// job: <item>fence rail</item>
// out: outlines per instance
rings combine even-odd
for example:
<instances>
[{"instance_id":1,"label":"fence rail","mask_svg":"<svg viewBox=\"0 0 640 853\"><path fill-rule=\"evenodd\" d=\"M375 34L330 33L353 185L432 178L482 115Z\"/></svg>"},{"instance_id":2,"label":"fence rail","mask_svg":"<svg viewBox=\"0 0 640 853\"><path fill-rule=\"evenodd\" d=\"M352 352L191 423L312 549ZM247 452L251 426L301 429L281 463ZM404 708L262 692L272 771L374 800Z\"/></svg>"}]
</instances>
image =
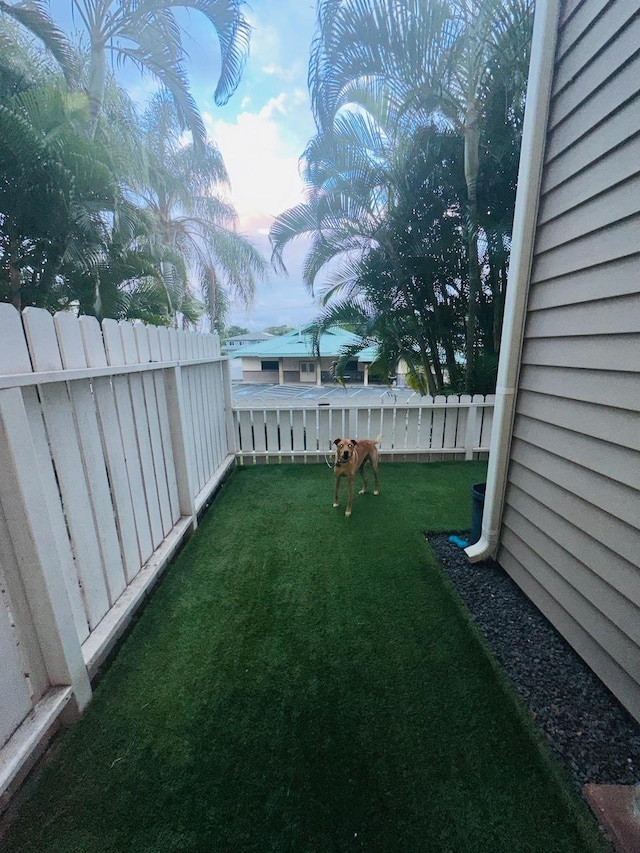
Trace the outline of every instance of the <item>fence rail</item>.
<instances>
[{"instance_id":1,"label":"fence rail","mask_svg":"<svg viewBox=\"0 0 640 853\"><path fill-rule=\"evenodd\" d=\"M488 454L493 416L494 396L468 395L443 397L424 398L418 403L403 404L306 406L300 407L265 406L236 406L233 413L237 455L241 464L258 464L293 461L322 461L333 451L332 441L339 436L368 437L382 436L380 446L382 457L413 461L441 459L473 459Z\"/></svg>"},{"instance_id":2,"label":"fence rail","mask_svg":"<svg viewBox=\"0 0 640 853\"><path fill-rule=\"evenodd\" d=\"M90 681L184 537L197 525L197 514L234 461L228 360L221 357L216 337L106 320L100 326L96 319L29 308L20 315L11 305L0 304L0 633L0 794L16 781L31 752L64 711L78 714L91 698Z\"/></svg>"}]
</instances>

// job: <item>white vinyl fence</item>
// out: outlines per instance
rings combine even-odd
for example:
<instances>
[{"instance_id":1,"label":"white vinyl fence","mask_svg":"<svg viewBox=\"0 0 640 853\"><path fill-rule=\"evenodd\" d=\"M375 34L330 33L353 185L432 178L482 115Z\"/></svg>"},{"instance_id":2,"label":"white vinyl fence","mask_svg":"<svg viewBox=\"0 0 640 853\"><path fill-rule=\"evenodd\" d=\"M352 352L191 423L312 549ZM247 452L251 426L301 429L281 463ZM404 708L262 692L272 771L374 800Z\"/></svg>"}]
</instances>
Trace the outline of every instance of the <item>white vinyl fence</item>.
<instances>
[{"instance_id":1,"label":"white vinyl fence","mask_svg":"<svg viewBox=\"0 0 640 853\"><path fill-rule=\"evenodd\" d=\"M20 315L12 306L0 303L0 795L23 774L31 755L64 712L70 718L85 707L91 696L90 681L176 549L197 523L197 514L235 462L228 360L220 357L217 337L108 320L99 325L96 319L29 308Z\"/></svg>"},{"instance_id":2,"label":"white vinyl fence","mask_svg":"<svg viewBox=\"0 0 640 853\"><path fill-rule=\"evenodd\" d=\"M409 460L479 457L488 453L493 411L493 397L427 398L417 404L364 406L232 407L229 360L221 357L217 337L109 320L99 324L96 319L29 308L20 314L12 306L0 303L0 810L60 721L73 719L91 701L91 681L174 553L197 523L198 514L234 464L322 461L332 453L333 438L382 435L382 458Z\"/></svg>"},{"instance_id":3,"label":"white vinyl fence","mask_svg":"<svg viewBox=\"0 0 640 853\"><path fill-rule=\"evenodd\" d=\"M375 405L333 404L298 407L244 406L234 408L235 436L238 458L242 464L281 462L321 462L333 454L333 440L338 437L371 438L382 435L380 447L382 458L405 461L485 458L489 451L494 405L493 395L423 397L418 403L396 404L392 402Z\"/></svg>"}]
</instances>

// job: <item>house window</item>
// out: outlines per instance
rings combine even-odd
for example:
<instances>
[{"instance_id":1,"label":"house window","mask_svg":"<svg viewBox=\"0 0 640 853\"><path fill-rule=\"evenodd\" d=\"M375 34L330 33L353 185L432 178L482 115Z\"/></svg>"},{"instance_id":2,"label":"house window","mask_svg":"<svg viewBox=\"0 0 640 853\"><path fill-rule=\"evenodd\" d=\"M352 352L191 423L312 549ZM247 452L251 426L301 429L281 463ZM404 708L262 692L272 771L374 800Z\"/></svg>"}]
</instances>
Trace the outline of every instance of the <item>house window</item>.
<instances>
[{"instance_id":1,"label":"house window","mask_svg":"<svg viewBox=\"0 0 640 853\"><path fill-rule=\"evenodd\" d=\"M300 373L315 374L316 367L315 362L300 362Z\"/></svg>"},{"instance_id":2,"label":"house window","mask_svg":"<svg viewBox=\"0 0 640 853\"><path fill-rule=\"evenodd\" d=\"M261 360L261 371L278 371L279 367L279 362L276 360Z\"/></svg>"}]
</instances>

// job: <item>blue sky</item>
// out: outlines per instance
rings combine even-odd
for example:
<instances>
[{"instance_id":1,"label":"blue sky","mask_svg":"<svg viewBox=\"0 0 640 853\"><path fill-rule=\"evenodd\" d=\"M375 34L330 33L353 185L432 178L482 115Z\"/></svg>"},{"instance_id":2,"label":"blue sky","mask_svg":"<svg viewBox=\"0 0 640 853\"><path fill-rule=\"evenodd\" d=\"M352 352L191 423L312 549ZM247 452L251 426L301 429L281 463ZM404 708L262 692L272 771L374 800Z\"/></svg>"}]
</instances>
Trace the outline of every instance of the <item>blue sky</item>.
<instances>
[{"instance_id":1,"label":"blue sky","mask_svg":"<svg viewBox=\"0 0 640 853\"><path fill-rule=\"evenodd\" d=\"M213 97L219 69L219 49L214 30L200 13L182 10L178 17L186 32L185 45L190 58L188 67L193 95L204 118L208 133L221 150L231 181L230 199L239 213L239 229L270 259L268 233L273 217L302 200L302 184L298 171L298 160L315 129L310 107L307 86L308 57L315 24L315 0L250 0L244 8L252 27L250 52L239 87L225 107L216 107ZM272 271L267 282L260 285L253 309L248 312L239 306L233 306L228 322L257 330L272 325L303 325L318 314L318 308L303 286L301 272L306 245L301 241L290 245L284 253L289 277ZM142 104L158 85L151 76L142 77L130 67L118 72L119 82ZM50 0L51 15L68 33L81 24L76 15L75 27L71 16L72 0Z\"/></svg>"},{"instance_id":2,"label":"blue sky","mask_svg":"<svg viewBox=\"0 0 640 853\"><path fill-rule=\"evenodd\" d=\"M246 12L253 28L250 53L240 85L227 105L216 108L212 96L214 80L207 74L201 51L189 44L193 91L210 133L222 152L231 178L231 198L239 213L241 230L269 257L268 230L274 216L302 200L302 185L298 170L298 159L315 130L309 104L307 85L308 57L315 21L315 3L307 0L253 0ZM300 242L290 245L284 254L289 277L271 271L268 283L259 287L254 309L248 313L239 307L232 311L230 322L258 330L270 325L286 324L296 326L307 322L319 312L302 283L301 268L306 246Z\"/></svg>"}]
</instances>

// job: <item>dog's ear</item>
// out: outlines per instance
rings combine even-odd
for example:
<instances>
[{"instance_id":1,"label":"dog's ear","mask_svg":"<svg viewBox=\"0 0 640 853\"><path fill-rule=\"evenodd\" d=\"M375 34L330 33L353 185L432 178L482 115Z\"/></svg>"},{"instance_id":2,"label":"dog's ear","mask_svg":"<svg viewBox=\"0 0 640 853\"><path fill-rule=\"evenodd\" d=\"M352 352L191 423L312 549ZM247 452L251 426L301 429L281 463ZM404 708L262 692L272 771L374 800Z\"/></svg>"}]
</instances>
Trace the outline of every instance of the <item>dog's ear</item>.
<instances>
[{"instance_id":1,"label":"dog's ear","mask_svg":"<svg viewBox=\"0 0 640 853\"><path fill-rule=\"evenodd\" d=\"M339 444L341 440L340 438L336 438L333 442L334 445L338 445Z\"/></svg>"},{"instance_id":2,"label":"dog's ear","mask_svg":"<svg viewBox=\"0 0 640 853\"><path fill-rule=\"evenodd\" d=\"M350 440L354 446L358 444L357 440L353 439Z\"/></svg>"}]
</instances>

